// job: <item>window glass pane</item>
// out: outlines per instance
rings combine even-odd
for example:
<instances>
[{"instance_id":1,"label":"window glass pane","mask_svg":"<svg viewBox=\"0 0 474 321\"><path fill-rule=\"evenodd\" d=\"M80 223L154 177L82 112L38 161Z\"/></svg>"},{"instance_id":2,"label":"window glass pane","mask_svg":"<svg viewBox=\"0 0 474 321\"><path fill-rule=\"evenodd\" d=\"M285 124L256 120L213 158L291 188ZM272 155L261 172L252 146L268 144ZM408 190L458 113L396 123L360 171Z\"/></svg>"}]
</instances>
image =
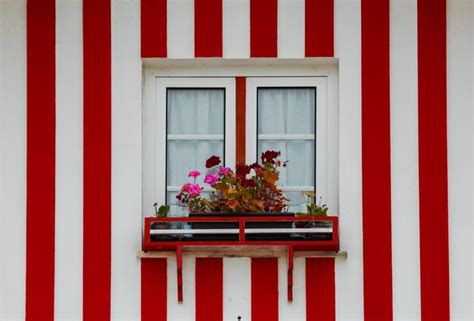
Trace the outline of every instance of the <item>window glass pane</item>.
<instances>
[{"instance_id":1,"label":"window glass pane","mask_svg":"<svg viewBox=\"0 0 474 321\"><path fill-rule=\"evenodd\" d=\"M225 90L217 88L215 89L168 89L167 93L168 105L167 115L168 119L168 134L224 134L224 102Z\"/></svg>"},{"instance_id":2,"label":"window glass pane","mask_svg":"<svg viewBox=\"0 0 474 321\"><path fill-rule=\"evenodd\" d=\"M314 158L314 140L259 140L258 144L259 156L263 151L270 150L280 151L281 153L280 160L288 160L288 163L286 167L280 167L280 178L278 184L282 186L313 186L315 173L314 168L315 161Z\"/></svg>"},{"instance_id":3,"label":"window glass pane","mask_svg":"<svg viewBox=\"0 0 474 321\"><path fill-rule=\"evenodd\" d=\"M315 134L315 88L258 88L258 134Z\"/></svg>"},{"instance_id":4,"label":"window glass pane","mask_svg":"<svg viewBox=\"0 0 474 321\"><path fill-rule=\"evenodd\" d=\"M223 160L223 141L214 141L202 140L198 141L194 140L186 141L188 140L179 141L168 140L167 165L167 185L172 186L181 185L190 180L187 175L190 170L197 170L201 172L201 180L206 173L205 162L210 156L215 155L220 156Z\"/></svg>"},{"instance_id":5,"label":"window glass pane","mask_svg":"<svg viewBox=\"0 0 474 321\"><path fill-rule=\"evenodd\" d=\"M176 198L177 192L169 189L169 187L179 186L192 180L186 176L190 170L199 170L202 176L197 180L201 184L206 173L205 164L206 159L213 155L220 156L224 161L224 134L225 112L225 89L182 89L167 89L167 134L174 137L167 139L167 202L171 207L170 215L182 215L186 212L184 208L177 205ZM214 138L196 138L192 135L214 135Z\"/></svg>"},{"instance_id":6,"label":"window glass pane","mask_svg":"<svg viewBox=\"0 0 474 321\"><path fill-rule=\"evenodd\" d=\"M281 160L288 160L288 166L280 168L280 179L278 184L284 188L291 189L284 194L290 199L290 211L305 211L304 200L300 191L314 190L315 182L315 161L316 107L315 103L316 93L316 88L258 88L257 93L258 125L258 155L267 150L281 151ZM306 135L306 137L297 137L293 135ZM271 135L278 135L276 138Z\"/></svg>"}]
</instances>

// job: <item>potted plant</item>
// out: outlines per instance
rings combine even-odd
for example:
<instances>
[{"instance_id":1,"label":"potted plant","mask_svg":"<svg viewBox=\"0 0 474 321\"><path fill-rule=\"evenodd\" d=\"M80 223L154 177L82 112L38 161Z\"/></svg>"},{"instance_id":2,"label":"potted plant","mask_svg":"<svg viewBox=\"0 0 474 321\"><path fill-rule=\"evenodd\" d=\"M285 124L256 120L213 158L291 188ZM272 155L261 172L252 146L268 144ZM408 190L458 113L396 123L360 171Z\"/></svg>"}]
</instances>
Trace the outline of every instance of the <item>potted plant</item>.
<instances>
[{"instance_id":1,"label":"potted plant","mask_svg":"<svg viewBox=\"0 0 474 321\"><path fill-rule=\"evenodd\" d=\"M157 206L159 205L155 202L153 205L155 210L155 216L160 218L165 217L169 214L170 209L170 205L165 205ZM170 229L172 225L168 222L156 221L158 222L152 222L150 227L152 228L150 229ZM171 240L175 239L175 237L171 235L153 235L151 240L158 241L162 241Z\"/></svg>"},{"instance_id":2,"label":"potted plant","mask_svg":"<svg viewBox=\"0 0 474 321\"><path fill-rule=\"evenodd\" d=\"M203 181L212 188L209 199L202 196L203 187L196 182L201 173L194 170L189 172L188 177L192 178L193 182L185 183L176 198L188 208L190 217L235 216L254 216L265 215L294 217L294 213L286 213L288 200L276 185L279 178L279 166L286 166L286 162L279 161L280 152L272 151L267 151L261 154L261 164L255 163L248 165L237 164L235 171L222 165L219 157L213 156L206 161L207 174ZM249 222L246 228L288 228L292 226L292 222ZM231 222L197 222L192 224L194 228L237 228L239 224ZM250 240L261 240L275 237L275 233L271 235L263 234L254 234L246 238ZM213 239L212 235L201 234L193 237L197 239ZM238 235L227 235L226 239L237 239ZM218 239L224 239L221 234ZM278 235L283 238L286 235Z\"/></svg>"},{"instance_id":3,"label":"potted plant","mask_svg":"<svg viewBox=\"0 0 474 321\"><path fill-rule=\"evenodd\" d=\"M328 216L328 208L326 204L322 204L322 197L320 197L318 202L316 201L317 197L315 192L303 192L303 196L305 197L306 208L307 212L306 213L300 212L296 213L296 216L309 216L313 219L309 221L301 221L297 222L296 227L313 228L325 228L332 227L332 223L330 221L318 220L314 218L320 217L324 217ZM332 235L325 233L310 233L303 236L308 240L322 240L331 239Z\"/></svg>"}]
</instances>

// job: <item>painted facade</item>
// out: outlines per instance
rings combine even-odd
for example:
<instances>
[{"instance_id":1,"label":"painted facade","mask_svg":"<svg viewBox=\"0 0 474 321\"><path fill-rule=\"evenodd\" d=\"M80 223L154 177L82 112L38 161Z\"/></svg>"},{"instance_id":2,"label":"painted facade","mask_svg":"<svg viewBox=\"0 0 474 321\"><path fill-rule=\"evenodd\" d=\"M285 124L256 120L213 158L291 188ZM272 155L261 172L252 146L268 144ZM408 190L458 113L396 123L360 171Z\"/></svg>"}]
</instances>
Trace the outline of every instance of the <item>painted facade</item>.
<instances>
[{"instance_id":1,"label":"painted facade","mask_svg":"<svg viewBox=\"0 0 474 321\"><path fill-rule=\"evenodd\" d=\"M474 2L465 0L140 0L1 0L0 5L0 157L0 320L215 320L209 312L214 306L223 320L305 320L424 320L473 320L473 182ZM145 202L144 135L147 73L167 65L169 76L184 73L231 73L222 66L230 63L235 77L250 76L254 64L269 65L270 73L312 73L311 60L316 74L328 66L336 66L336 94L337 158L329 165L337 175L337 198L341 247L350 257L345 261L318 263L302 258L295 259L294 302L286 301L286 258L259 261L251 258L196 259L192 253L184 256L184 303L176 302L176 260L172 255L166 260L137 260L136 253L141 247L143 216L149 215ZM212 271L222 283L222 293L214 293L195 285L206 284L208 275L198 271ZM252 287L252 277L266 277L270 287ZM167 281L165 292L152 287ZM236 158L246 149L237 143ZM307 295L308 283L316 290ZM317 310L307 302L318 302Z\"/></svg>"}]
</instances>

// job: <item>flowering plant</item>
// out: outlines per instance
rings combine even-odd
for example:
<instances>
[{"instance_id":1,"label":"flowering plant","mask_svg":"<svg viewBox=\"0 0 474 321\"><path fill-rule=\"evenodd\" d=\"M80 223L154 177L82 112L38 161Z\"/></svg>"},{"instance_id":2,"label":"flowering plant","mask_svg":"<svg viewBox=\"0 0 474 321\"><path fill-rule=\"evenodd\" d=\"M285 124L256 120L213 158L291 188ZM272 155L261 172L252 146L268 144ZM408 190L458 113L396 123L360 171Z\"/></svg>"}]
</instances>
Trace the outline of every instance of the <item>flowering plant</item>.
<instances>
[{"instance_id":1,"label":"flowering plant","mask_svg":"<svg viewBox=\"0 0 474 321\"><path fill-rule=\"evenodd\" d=\"M224 213L263 212L272 213L284 211L287 207L287 199L276 185L279 178L279 173L278 168L281 166L286 166L286 162L279 161L280 152L272 151L267 151L261 154L261 164L255 163L248 165L237 165L235 172L229 168L222 165L219 157L215 156L210 157L206 162L206 167L211 172L205 176L204 183L210 185L211 189L210 198L206 198L202 196L203 187L196 183L196 179L201 175L198 171L191 171L188 176L194 179L194 183L185 183L176 198L182 203L187 205L189 212L194 213L198 212L203 213Z\"/></svg>"}]
</instances>

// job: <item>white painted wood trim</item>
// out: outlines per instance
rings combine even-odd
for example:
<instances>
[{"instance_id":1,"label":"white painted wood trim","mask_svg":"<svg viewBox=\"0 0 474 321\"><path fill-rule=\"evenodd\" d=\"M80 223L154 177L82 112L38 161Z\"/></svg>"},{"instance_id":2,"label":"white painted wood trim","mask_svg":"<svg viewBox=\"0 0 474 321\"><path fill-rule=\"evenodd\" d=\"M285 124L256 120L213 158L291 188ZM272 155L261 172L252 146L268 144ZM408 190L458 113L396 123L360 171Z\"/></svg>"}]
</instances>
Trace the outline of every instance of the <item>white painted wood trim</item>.
<instances>
[{"instance_id":1,"label":"white painted wood trim","mask_svg":"<svg viewBox=\"0 0 474 321\"><path fill-rule=\"evenodd\" d=\"M248 228L244 230L246 234L267 234L290 233L332 233L334 229L330 228ZM150 235L190 234L238 234L240 229L150 229Z\"/></svg>"},{"instance_id":2,"label":"white painted wood trim","mask_svg":"<svg viewBox=\"0 0 474 321\"><path fill-rule=\"evenodd\" d=\"M187 234L237 234L239 233L239 229L151 229L150 231L150 235L161 235L180 234L178 235Z\"/></svg>"},{"instance_id":3,"label":"white painted wood trim","mask_svg":"<svg viewBox=\"0 0 474 321\"><path fill-rule=\"evenodd\" d=\"M311 134L259 134L258 137L259 140L313 140L315 139L315 135Z\"/></svg>"},{"instance_id":4,"label":"white painted wood trim","mask_svg":"<svg viewBox=\"0 0 474 321\"><path fill-rule=\"evenodd\" d=\"M198 135L174 134L169 134L171 135L167 135L167 139L170 140L211 140L215 141L224 140L224 135Z\"/></svg>"}]
</instances>

